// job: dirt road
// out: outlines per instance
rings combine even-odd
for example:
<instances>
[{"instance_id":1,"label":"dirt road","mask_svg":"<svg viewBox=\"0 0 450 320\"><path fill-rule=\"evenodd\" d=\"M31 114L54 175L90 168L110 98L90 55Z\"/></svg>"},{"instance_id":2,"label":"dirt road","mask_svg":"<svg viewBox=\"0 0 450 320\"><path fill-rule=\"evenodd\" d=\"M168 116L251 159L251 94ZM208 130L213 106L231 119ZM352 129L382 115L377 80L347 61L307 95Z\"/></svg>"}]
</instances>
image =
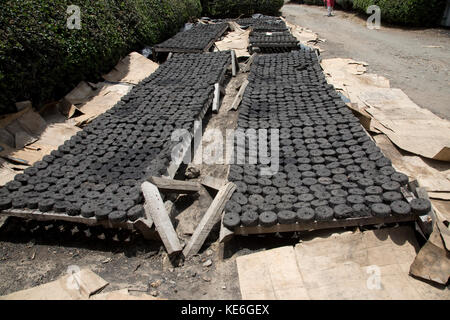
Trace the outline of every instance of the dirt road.
<instances>
[{"instance_id":1,"label":"dirt road","mask_svg":"<svg viewBox=\"0 0 450 320\"><path fill-rule=\"evenodd\" d=\"M288 21L310 29L327 41L319 46L325 51L321 54L325 58L339 57L365 61L369 64L369 72L376 73L390 79L392 87L401 88L417 105L430 110L439 116L450 119L450 30L442 29L405 29L382 26L380 30L371 30L366 27L366 20L352 13L337 10L334 17L329 18L324 16L326 10L322 7L293 4L287 4L282 9L282 13Z\"/></svg>"}]
</instances>

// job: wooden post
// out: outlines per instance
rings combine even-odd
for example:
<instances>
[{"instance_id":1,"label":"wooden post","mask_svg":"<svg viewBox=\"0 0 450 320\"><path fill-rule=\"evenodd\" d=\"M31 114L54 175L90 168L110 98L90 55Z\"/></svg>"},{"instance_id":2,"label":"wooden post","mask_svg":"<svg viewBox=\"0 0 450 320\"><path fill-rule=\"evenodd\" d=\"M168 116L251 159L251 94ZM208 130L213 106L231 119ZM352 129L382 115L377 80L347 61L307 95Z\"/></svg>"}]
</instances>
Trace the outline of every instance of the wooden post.
<instances>
[{"instance_id":1,"label":"wooden post","mask_svg":"<svg viewBox=\"0 0 450 320\"><path fill-rule=\"evenodd\" d=\"M436 215L433 208L431 208L430 212L426 215L420 216L417 220L417 222L421 230L424 234L427 237L431 235L436 224ZM429 200L429 197L427 192L425 188L421 187L416 187L416 191L418 198L421 198Z\"/></svg>"},{"instance_id":2,"label":"wooden post","mask_svg":"<svg viewBox=\"0 0 450 320\"><path fill-rule=\"evenodd\" d=\"M184 258L194 254L198 253L203 244L214 225L219 221L222 213L224 209L226 203L231 197L236 188L236 184L230 182L221 188L208 209L193 234L189 242L184 249L183 252Z\"/></svg>"},{"instance_id":3,"label":"wooden post","mask_svg":"<svg viewBox=\"0 0 450 320\"><path fill-rule=\"evenodd\" d=\"M196 182L177 180L166 178L154 177L150 177L148 180L158 188L162 192L173 193L184 194L188 194L197 193L200 188L200 184Z\"/></svg>"},{"instance_id":4,"label":"wooden post","mask_svg":"<svg viewBox=\"0 0 450 320\"><path fill-rule=\"evenodd\" d=\"M201 183L203 185L210 188L217 190L217 191L226 184L227 181L225 180L209 176L206 176L202 178Z\"/></svg>"},{"instance_id":5,"label":"wooden post","mask_svg":"<svg viewBox=\"0 0 450 320\"><path fill-rule=\"evenodd\" d=\"M220 233L219 238L219 242L222 243L229 241L234 235L234 231L229 230L228 228L223 225L223 220L225 213L226 212L223 212L221 220Z\"/></svg>"},{"instance_id":6,"label":"wooden post","mask_svg":"<svg viewBox=\"0 0 450 320\"><path fill-rule=\"evenodd\" d=\"M182 248L177 235L167 212L163 201L157 187L149 182L144 182L141 187L145 200L145 205L147 206L159 235L169 255L175 253L180 252Z\"/></svg>"},{"instance_id":7,"label":"wooden post","mask_svg":"<svg viewBox=\"0 0 450 320\"><path fill-rule=\"evenodd\" d=\"M232 66L232 76L235 77L237 73L237 65L236 54L234 50L231 50Z\"/></svg>"},{"instance_id":8,"label":"wooden post","mask_svg":"<svg viewBox=\"0 0 450 320\"><path fill-rule=\"evenodd\" d=\"M256 56L256 53L253 53L250 57L246 63L246 65L242 68L242 72L249 72L250 70L250 68Z\"/></svg>"},{"instance_id":9,"label":"wooden post","mask_svg":"<svg viewBox=\"0 0 450 320\"><path fill-rule=\"evenodd\" d=\"M214 86L215 90L214 91L214 97L213 104L212 108L213 112L217 113L219 111L220 101L220 84L218 83L217 82Z\"/></svg>"},{"instance_id":10,"label":"wooden post","mask_svg":"<svg viewBox=\"0 0 450 320\"><path fill-rule=\"evenodd\" d=\"M249 82L248 80L245 80L241 86L238 93L235 98L230 109L237 110L241 102L245 91L247 86L248 86Z\"/></svg>"}]
</instances>

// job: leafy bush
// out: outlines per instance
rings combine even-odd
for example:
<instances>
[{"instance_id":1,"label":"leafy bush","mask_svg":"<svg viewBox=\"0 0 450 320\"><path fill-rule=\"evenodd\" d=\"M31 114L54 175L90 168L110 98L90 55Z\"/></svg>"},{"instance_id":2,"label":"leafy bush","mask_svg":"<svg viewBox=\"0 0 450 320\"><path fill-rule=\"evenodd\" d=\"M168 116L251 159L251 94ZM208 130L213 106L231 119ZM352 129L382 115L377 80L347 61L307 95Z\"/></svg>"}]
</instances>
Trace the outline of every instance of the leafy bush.
<instances>
[{"instance_id":1,"label":"leafy bush","mask_svg":"<svg viewBox=\"0 0 450 320\"><path fill-rule=\"evenodd\" d=\"M381 20L391 23L398 24L416 26L432 26L438 24L442 17L446 2L445 0L353 0L354 8L364 12L366 12L367 7L371 5L378 5L381 10Z\"/></svg>"},{"instance_id":2,"label":"leafy bush","mask_svg":"<svg viewBox=\"0 0 450 320\"><path fill-rule=\"evenodd\" d=\"M228 18L237 17L241 15L248 16L257 13L268 15L277 15L284 3L284 0L202 0L203 11L203 15L214 17L224 17Z\"/></svg>"},{"instance_id":3,"label":"leafy bush","mask_svg":"<svg viewBox=\"0 0 450 320\"><path fill-rule=\"evenodd\" d=\"M353 6L353 0L336 0L336 4L340 7L346 10L349 9L351 9Z\"/></svg>"},{"instance_id":4,"label":"leafy bush","mask_svg":"<svg viewBox=\"0 0 450 320\"><path fill-rule=\"evenodd\" d=\"M173 35L185 21L200 14L201 10L200 0L45 0L3 0L0 15L0 86L0 113L15 111L14 102L31 99L36 106L51 99L63 96L82 80L89 79L93 81L98 80L101 74L109 71L121 57L132 51L161 41ZM81 12L81 30L68 29L66 23L69 15L66 11L69 5L79 5Z\"/></svg>"}]
</instances>

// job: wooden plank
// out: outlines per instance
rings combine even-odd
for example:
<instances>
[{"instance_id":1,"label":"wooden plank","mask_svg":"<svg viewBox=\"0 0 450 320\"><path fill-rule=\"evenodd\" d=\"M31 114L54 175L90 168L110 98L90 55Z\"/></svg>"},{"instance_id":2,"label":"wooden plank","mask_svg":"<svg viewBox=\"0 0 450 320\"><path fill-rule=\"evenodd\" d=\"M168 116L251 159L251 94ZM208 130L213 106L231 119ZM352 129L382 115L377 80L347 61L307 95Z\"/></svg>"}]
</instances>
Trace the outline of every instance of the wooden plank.
<instances>
[{"instance_id":1,"label":"wooden plank","mask_svg":"<svg viewBox=\"0 0 450 320\"><path fill-rule=\"evenodd\" d=\"M234 235L234 231L233 231L229 229L223 225L223 219L225 214L225 210L222 215L221 222L219 238L219 242L222 243L229 241Z\"/></svg>"},{"instance_id":2,"label":"wooden plank","mask_svg":"<svg viewBox=\"0 0 450 320\"><path fill-rule=\"evenodd\" d=\"M253 53L249 58L246 63L244 67L242 68L242 72L249 72L252 64L256 56L256 53Z\"/></svg>"},{"instance_id":3,"label":"wooden plank","mask_svg":"<svg viewBox=\"0 0 450 320\"><path fill-rule=\"evenodd\" d=\"M150 177L148 180L158 188L162 192L175 193L184 194L188 194L197 193L200 188L200 183L196 182L177 180L167 178L155 177Z\"/></svg>"},{"instance_id":4,"label":"wooden plank","mask_svg":"<svg viewBox=\"0 0 450 320\"><path fill-rule=\"evenodd\" d=\"M220 103L220 87L219 83L216 83L214 86L215 90L214 91L214 97L213 104L212 108L213 112L217 113L219 111Z\"/></svg>"},{"instance_id":5,"label":"wooden plank","mask_svg":"<svg viewBox=\"0 0 450 320\"><path fill-rule=\"evenodd\" d=\"M194 128L192 134L193 137L197 136L201 132L202 128L201 123L204 116L211 107L212 102L214 93L211 93L210 97L203 107L203 108L199 115L194 123ZM183 148L184 152L181 159L184 159L187 153L192 151L195 152L191 146L198 147L193 142L193 138L183 139ZM167 169L165 176L172 178L175 176L181 164L182 163L178 163L171 161Z\"/></svg>"},{"instance_id":6,"label":"wooden plank","mask_svg":"<svg viewBox=\"0 0 450 320\"><path fill-rule=\"evenodd\" d=\"M203 244L214 225L218 222L223 211L226 203L231 197L236 188L236 184L230 182L221 188L203 217L193 234L189 242L183 251L184 257L187 257L194 254L198 253L198 252Z\"/></svg>"},{"instance_id":7,"label":"wooden plank","mask_svg":"<svg viewBox=\"0 0 450 320\"><path fill-rule=\"evenodd\" d=\"M133 230L133 222L127 222L113 223L108 220L98 220L94 217L90 218L87 218L79 216L70 216L66 214L57 213L51 212L46 212L44 213L37 210L23 209L10 209L2 211L2 215L7 216L11 216L28 219L39 221L65 221L84 224L90 226L102 226L106 228L121 228L131 230Z\"/></svg>"},{"instance_id":8,"label":"wooden plank","mask_svg":"<svg viewBox=\"0 0 450 320\"><path fill-rule=\"evenodd\" d=\"M245 90L249 83L250 82L246 79L241 86L238 93L235 98L230 109L237 110L242 100Z\"/></svg>"},{"instance_id":9,"label":"wooden plank","mask_svg":"<svg viewBox=\"0 0 450 320\"><path fill-rule=\"evenodd\" d=\"M236 235L265 234L281 232L307 231L325 229L329 229L345 227L351 227L382 224L415 221L418 215L408 215L406 216L391 216L383 218L383 217L354 218L342 220L321 221L317 221L309 223L304 223L300 224L298 223L286 225L277 224L277 225L270 227L264 227L260 226L252 227L236 227L234 231Z\"/></svg>"},{"instance_id":10,"label":"wooden plank","mask_svg":"<svg viewBox=\"0 0 450 320\"><path fill-rule=\"evenodd\" d=\"M231 50L232 70L232 76L235 77L237 73L237 64L236 55L234 50Z\"/></svg>"},{"instance_id":11,"label":"wooden plank","mask_svg":"<svg viewBox=\"0 0 450 320\"><path fill-rule=\"evenodd\" d=\"M203 185L210 188L217 190L217 191L227 183L227 181L223 179L216 178L211 176L206 176L202 178L201 183Z\"/></svg>"},{"instance_id":12,"label":"wooden plank","mask_svg":"<svg viewBox=\"0 0 450 320\"><path fill-rule=\"evenodd\" d=\"M0 228L5 224L8 218L8 216L0 216Z\"/></svg>"},{"instance_id":13,"label":"wooden plank","mask_svg":"<svg viewBox=\"0 0 450 320\"><path fill-rule=\"evenodd\" d=\"M133 227L137 230L143 235L144 239L149 240L160 240L160 238L154 228L152 228L153 224L153 221L149 221L148 219L141 218L134 222Z\"/></svg>"},{"instance_id":14,"label":"wooden plank","mask_svg":"<svg viewBox=\"0 0 450 320\"><path fill-rule=\"evenodd\" d=\"M429 237L433 231L434 227L436 223L436 215L433 208L432 207L430 211L427 215L419 216L417 220L417 223L425 236ZM429 200L430 200L427 193L426 189L422 187L417 187L416 189L417 197L419 198L423 198Z\"/></svg>"},{"instance_id":15,"label":"wooden plank","mask_svg":"<svg viewBox=\"0 0 450 320\"><path fill-rule=\"evenodd\" d=\"M169 255L179 252L183 249L182 248L177 235L167 212L163 201L157 187L149 182L144 182L141 187L145 199L146 205L149 209L153 222L164 245Z\"/></svg>"}]
</instances>

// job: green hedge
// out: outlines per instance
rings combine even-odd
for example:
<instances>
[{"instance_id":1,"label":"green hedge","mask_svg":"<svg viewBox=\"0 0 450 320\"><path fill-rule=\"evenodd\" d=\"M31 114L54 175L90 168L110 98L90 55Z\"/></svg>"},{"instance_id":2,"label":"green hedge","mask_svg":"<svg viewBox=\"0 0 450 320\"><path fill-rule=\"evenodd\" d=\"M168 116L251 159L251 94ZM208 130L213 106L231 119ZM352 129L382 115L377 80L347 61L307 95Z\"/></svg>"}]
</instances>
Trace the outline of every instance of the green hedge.
<instances>
[{"instance_id":1,"label":"green hedge","mask_svg":"<svg viewBox=\"0 0 450 320\"><path fill-rule=\"evenodd\" d=\"M268 15L278 15L281 8L284 4L284 0L202 0L203 11L202 15L213 17L217 17L232 18L240 16L240 15L247 16L257 13Z\"/></svg>"},{"instance_id":2,"label":"green hedge","mask_svg":"<svg viewBox=\"0 0 450 320\"><path fill-rule=\"evenodd\" d=\"M367 7L371 5L378 5L381 10L381 21L397 24L416 26L430 26L437 25L441 20L446 4L446 0L353 0L354 8L364 12L366 12Z\"/></svg>"},{"instance_id":3,"label":"green hedge","mask_svg":"<svg viewBox=\"0 0 450 320\"><path fill-rule=\"evenodd\" d=\"M144 46L160 42L175 33L188 19L199 15L201 11L200 0L29 0L3 0L0 16L0 113L15 111L14 102L31 99L36 106L53 99L62 97L82 80L98 80L101 74L107 72L125 55ZM66 25L68 15L66 11L69 5L78 5L81 10L81 30L69 30Z\"/></svg>"}]
</instances>

